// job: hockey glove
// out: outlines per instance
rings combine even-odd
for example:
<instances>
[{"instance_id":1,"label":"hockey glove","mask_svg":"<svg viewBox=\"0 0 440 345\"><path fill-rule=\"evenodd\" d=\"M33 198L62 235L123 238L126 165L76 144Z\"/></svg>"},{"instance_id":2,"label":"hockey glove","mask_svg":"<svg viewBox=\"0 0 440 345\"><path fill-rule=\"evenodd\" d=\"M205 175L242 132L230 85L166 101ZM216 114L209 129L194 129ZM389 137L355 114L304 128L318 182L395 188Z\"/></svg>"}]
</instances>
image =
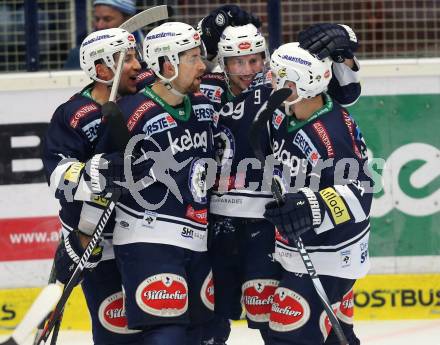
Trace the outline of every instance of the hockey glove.
<instances>
[{"instance_id":1,"label":"hockey glove","mask_svg":"<svg viewBox=\"0 0 440 345\"><path fill-rule=\"evenodd\" d=\"M355 53L359 46L357 38L353 30L348 25L324 23L322 24L316 24L309 27L299 33L299 37L300 47L307 50L312 54L315 54L320 60L330 56L332 60L338 63L342 63L347 59L353 59Z\"/></svg>"},{"instance_id":2,"label":"hockey glove","mask_svg":"<svg viewBox=\"0 0 440 345\"><path fill-rule=\"evenodd\" d=\"M65 236L63 240L59 245L56 251L54 260L56 273L56 279L63 284L66 284L70 279L84 252L84 245L81 243L80 236L87 236L74 229L66 238ZM85 265L84 269L90 271L98 265L102 257L102 247L98 245L93 251Z\"/></svg>"},{"instance_id":3,"label":"hockey glove","mask_svg":"<svg viewBox=\"0 0 440 345\"><path fill-rule=\"evenodd\" d=\"M229 26L240 26L248 24L254 24L257 28L261 26L260 20L256 17L240 8L238 5L224 5L212 11L207 17L203 18L199 24L203 42L209 55L213 56L217 55L219 41L224 29Z\"/></svg>"},{"instance_id":4,"label":"hockey glove","mask_svg":"<svg viewBox=\"0 0 440 345\"><path fill-rule=\"evenodd\" d=\"M63 197L60 193L64 192L64 196L68 200L65 193L70 191L76 200L91 201L92 194L107 197L118 189L123 193L128 193L128 189L122 186L120 182L124 182L124 160L121 153L113 153L109 154L96 154L90 160L85 163L76 161L68 168L64 174L64 178L60 180L60 185L57 189L57 198ZM131 165L131 162L126 163Z\"/></svg>"},{"instance_id":5,"label":"hockey glove","mask_svg":"<svg viewBox=\"0 0 440 345\"><path fill-rule=\"evenodd\" d=\"M265 206L266 208L264 215L265 218L275 225L282 236L288 239L289 243L295 243L296 239L304 233L313 229L321 224L324 214L323 210L324 210L320 196L308 188L301 188L299 193L288 193L283 196L283 200L280 204L278 201L272 201Z\"/></svg>"},{"instance_id":6,"label":"hockey glove","mask_svg":"<svg viewBox=\"0 0 440 345\"><path fill-rule=\"evenodd\" d=\"M98 154L92 157L86 166L85 180L90 182L90 186L93 193L102 196L108 196L118 190L123 194L127 193L129 190L120 184L125 181L124 174L124 159L122 154L116 152L109 154ZM127 158L127 164L131 164L130 158Z\"/></svg>"}]
</instances>

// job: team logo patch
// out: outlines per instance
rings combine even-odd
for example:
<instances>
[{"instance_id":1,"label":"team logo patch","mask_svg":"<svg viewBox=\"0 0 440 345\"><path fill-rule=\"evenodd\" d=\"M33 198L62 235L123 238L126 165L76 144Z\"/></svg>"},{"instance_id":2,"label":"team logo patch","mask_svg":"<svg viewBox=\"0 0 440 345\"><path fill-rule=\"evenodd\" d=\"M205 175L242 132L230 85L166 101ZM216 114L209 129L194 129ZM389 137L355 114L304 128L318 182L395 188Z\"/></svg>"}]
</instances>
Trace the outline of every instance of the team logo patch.
<instances>
[{"instance_id":1,"label":"team logo patch","mask_svg":"<svg viewBox=\"0 0 440 345\"><path fill-rule=\"evenodd\" d=\"M278 109L276 109L273 116L272 120L272 124L274 128L278 130L281 124L285 117L285 114Z\"/></svg>"},{"instance_id":2,"label":"team logo patch","mask_svg":"<svg viewBox=\"0 0 440 345\"><path fill-rule=\"evenodd\" d=\"M354 300L353 289L350 289L343 297L342 301L337 312L337 317L342 321L347 324L353 324L354 306Z\"/></svg>"},{"instance_id":3,"label":"team logo patch","mask_svg":"<svg viewBox=\"0 0 440 345\"><path fill-rule=\"evenodd\" d=\"M188 288L185 279L181 276L169 273L164 273L152 276L144 280L138 287L135 294L137 303L140 308L147 313L152 315L164 317L175 317L183 315L187 311L188 305Z\"/></svg>"},{"instance_id":4,"label":"team logo patch","mask_svg":"<svg viewBox=\"0 0 440 345\"><path fill-rule=\"evenodd\" d=\"M158 213L146 210L145 209L144 213L142 226L145 227L152 229L154 228L157 216L157 214Z\"/></svg>"},{"instance_id":5,"label":"team logo patch","mask_svg":"<svg viewBox=\"0 0 440 345\"><path fill-rule=\"evenodd\" d=\"M169 114L167 113L163 113L154 117L146 122L143 128L143 130L145 133L147 137L148 137L156 133L162 132L171 128L173 128L177 126L177 124L173 117Z\"/></svg>"},{"instance_id":6,"label":"team logo patch","mask_svg":"<svg viewBox=\"0 0 440 345\"><path fill-rule=\"evenodd\" d=\"M268 322L270 316L274 294L278 285L278 281L266 279L259 279L247 281L242 285L243 301L247 317L254 322Z\"/></svg>"},{"instance_id":7,"label":"team logo patch","mask_svg":"<svg viewBox=\"0 0 440 345\"><path fill-rule=\"evenodd\" d=\"M215 158L219 167L221 166L230 165L235 153L235 139L233 134L231 130L225 126L221 125L220 130L214 137L215 149Z\"/></svg>"},{"instance_id":8,"label":"team logo patch","mask_svg":"<svg viewBox=\"0 0 440 345\"><path fill-rule=\"evenodd\" d=\"M206 181L207 171L207 165L206 161L202 159L194 160L190 170L190 174L188 184L194 200L199 203L203 203L203 204L207 202L207 185Z\"/></svg>"},{"instance_id":9,"label":"team logo patch","mask_svg":"<svg viewBox=\"0 0 440 345\"><path fill-rule=\"evenodd\" d=\"M207 218L207 209L205 208L200 210L196 210L191 206L193 205L188 205L187 208L186 213L186 217L198 223L206 225L208 223Z\"/></svg>"},{"instance_id":10,"label":"team logo patch","mask_svg":"<svg viewBox=\"0 0 440 345\"><path fill-rule=\"evenodd\" d=\"M312 142L307 134L301 129L296 134L293 140L294 145L297 146L306 157L308 161L313 165L311 166L316 166L316 165L318 161L321 157L316 148Z\"/></svg>"},{"instance_id":11,"label":"team logo patch","mask_svg":"<svg viewBox=\"0 0 440 345\"><path fill-rule=\"evenodd\" d=\"M302 327L310 318L310 307L307 301L299 294L291 290L284 288L278 288L275 293L270 316L269 326L272 330L280 332L288 332Z\"/></svg>"},{"instance_id":12,"label":"team logo patch","mask_svg":"<svg viewBox=\"0 0 440 345\"><path fill-rule=\"evenodd\" d=\"M328 339L327 338L332 328L331 322L330 321L325 310L321 313L319 321L319 326L324 339ZM332 308L336 314L339 308L340 302L338 302L334 304L333 303Z\"/></svg>"},{"instance_id":13,"label":"team logo patch","mask_svg":"<svg viewBox=\"0 0 440 345\"><path fill-rule=\"evenodd\" d=\"M341 267L347 267L351 266L351 250L342 250L341 252L340 250L341 263Z\"/></svg>"},{"instance_id":14,"label":"team logo patch","mask_svg":"<svg viewBox=\"0 0 440 345\"><path fill-rule=\"evenodd\" d=\"M211 270L205 279L200 292L201 299L204 305L209 309L213 311L214 311L215 299L214 287L214 283L212 274Z\"/></svg>"},{"instance_id":15,"label":"team logo patch","mask_svg":"<svg viewBox=\"0 0 440 345\"><path fill-rule=\"evenodd\" d=\"M70 126L75 129L78 125L80 120L85 117L89 114L93 112L98 110L98 106L94 103L90 103L83 106L78 109L71 118L70 121Z\"/></svg>"},{"instance_id":16,"label":"team logo patch","mask_svg":"<svg viewBox=\"0 0 440 345\"><path fill-rule=\"evenodd\" d=\"M112 332L122 334L128 334L141 332L136 330L129 330L127 327L127 319L125 313L123 297L123 292L118 292L106 298L101 304L99 308L98 315L100 322L104 328Z\"/></svg>"}]
</instances>

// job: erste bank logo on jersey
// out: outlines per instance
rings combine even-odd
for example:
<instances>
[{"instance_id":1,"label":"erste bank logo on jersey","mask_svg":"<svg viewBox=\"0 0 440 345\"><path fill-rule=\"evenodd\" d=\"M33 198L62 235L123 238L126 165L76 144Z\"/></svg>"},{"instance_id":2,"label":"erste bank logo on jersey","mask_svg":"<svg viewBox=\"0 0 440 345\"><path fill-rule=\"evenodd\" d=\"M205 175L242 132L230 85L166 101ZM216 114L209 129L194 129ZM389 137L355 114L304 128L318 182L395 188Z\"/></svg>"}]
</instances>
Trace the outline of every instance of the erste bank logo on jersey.
<instances>
[{"instance_id":1,"label":"erste bank logo on jersey","mask_svg":"<svg viewBox=\"0 0 440 345\"><path fill-rule=\"evenodd\" d=\"M177 124L173 117L168 113L162 113L158 115L157 115L151 119L146 122L143 128L143 130L146 134L147 138L148 137L156 133L158 133L177 126Z\"/></svg>"}]
</instances>

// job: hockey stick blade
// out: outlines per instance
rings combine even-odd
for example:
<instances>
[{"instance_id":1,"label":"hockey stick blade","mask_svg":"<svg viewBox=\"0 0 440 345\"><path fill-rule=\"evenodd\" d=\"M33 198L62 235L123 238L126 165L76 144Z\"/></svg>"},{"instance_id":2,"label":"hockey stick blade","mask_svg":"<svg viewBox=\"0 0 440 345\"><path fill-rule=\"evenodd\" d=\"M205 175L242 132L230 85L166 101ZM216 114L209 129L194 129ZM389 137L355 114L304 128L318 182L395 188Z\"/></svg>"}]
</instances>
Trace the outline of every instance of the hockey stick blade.
<instances>
[{"instance_id":1,"label":"hockey stick blade","mask_svg":"<svg viewBox=\"0 0 440 345\"><path fill-rule=\"evenodd\" d=\"M254 152L256 158L260 160L263 167L265 163L265 157L262 150L260 137L265 125L270 119L274 112L291 93L291 89L281 89L273 92L270 96L265 107L256 115L249 131L249 143ZM332 308L327 295L324 289L311 259L300 236L295 236L295 244L300 254L301 258L310 277L317 293L325 310L334 331L341 345L347 345L349 344L342 329L341 325L335 313ZM284 202L280 187L276 181L272 178L271 191L275 199L279 204Z\"/></svg>"},{"instance_id":2,"label":"hockey stick blade","mask_svg":"<svg viewBox=\"0 0 440 345\"><path fill-rule=\"evenodd\" d=\"M17 326L10 337L5 342L1 342L0 345L22 345L26 339L34 329L36 329L40 322L48 315L59 300L62 294L62 287L56 284L49 284L42 290L27 312L24 317Z\"/></svg>"},{"instance_id":3,"label":"hockey stick blade","mask_svg":"<svg viewBox=\"0 0 440 345\"><path fill-rule=\"evenodd\" d=\"M131 33L143 28L144 27L156 22L167 19L173 15L173 10L171 6L163 5L159 5L161 6L156 6L145 10L141 12L130 18L122 24L121 23L120 28L125 30Z\"/></svg>"}]
</instances>

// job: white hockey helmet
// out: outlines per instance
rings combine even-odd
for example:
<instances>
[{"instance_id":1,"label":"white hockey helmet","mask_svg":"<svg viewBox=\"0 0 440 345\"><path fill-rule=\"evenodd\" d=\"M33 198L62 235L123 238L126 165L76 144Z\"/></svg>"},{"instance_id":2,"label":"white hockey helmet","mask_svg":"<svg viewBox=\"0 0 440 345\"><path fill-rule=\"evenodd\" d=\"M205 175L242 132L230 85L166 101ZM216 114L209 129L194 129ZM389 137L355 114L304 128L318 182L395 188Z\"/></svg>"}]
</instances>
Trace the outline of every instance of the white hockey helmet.
<instances>
[{"instance_id":1,"label":"white hockey helmet","mask_svg":"<svg viewBox=\"0 0 440 345\"><path fill-rule=\"evenodd\" d=\"M222 69L225 70L225 57L234 57L260 53L265 53L265 59L269 59L269 56L266 44L266 40L259 30L252 24L249 24L241 26L229 26L224 29L218 44L218 55L219 63Z\"/></svg>"},{"instance_id":2,"label":"white hockey helmet","mask_svg":"<svg viewBox=\"0 0 440 345\"><path fill-rule=\"evenodd\" d=\"M136 48L136 40L134 36L125 30L118 28L112 28L94 32L88 35L81 44L80 51L80 65L83 71L92 79L103 83L110 84L112 83L113 79L106 81L97 77L96 69L95 65L97 61L102 60L115 74L116 70L116 64L114 60L114 54L126 50L133 48Z\"/></svg>"},{"instance_id":3,"label":"white hockey helmet","mask_svg":"<svg viewBox=\"0 0 440 345\"><path fill-rule=\"evenodd\" d=\"M298 98L292 102L285 102L286 107L298 102L303 99L312 98L327 90L328 85L332 77L332 61L328 58L320 60L306 50L300 48L298 42L293 42L282 45L274 51L271 57L270 66L274 80L277 89L283 88L287 81L295 82L296 86Z\"/></svg>"},{"instance_id":4,"label":"white hockey helmet","mask_svg":"<svg viewBox=\"0 0 440 345\"><path fill-rule=\"evenodd\" d=\"M202 54L204 54L204 49L200 35L193 27L187 24L179 22L167 22L150 31L146 36L143 43L143 57L148 67L152 69L159 78L168 83L177 78L178 74L179 56L178 54L196 47L200 47L202 50ZM172 78L168 79L161 75L159 59L161 57L166 57L169 62L174 66L176 73Z\"/></svg>"}]
</instances>

